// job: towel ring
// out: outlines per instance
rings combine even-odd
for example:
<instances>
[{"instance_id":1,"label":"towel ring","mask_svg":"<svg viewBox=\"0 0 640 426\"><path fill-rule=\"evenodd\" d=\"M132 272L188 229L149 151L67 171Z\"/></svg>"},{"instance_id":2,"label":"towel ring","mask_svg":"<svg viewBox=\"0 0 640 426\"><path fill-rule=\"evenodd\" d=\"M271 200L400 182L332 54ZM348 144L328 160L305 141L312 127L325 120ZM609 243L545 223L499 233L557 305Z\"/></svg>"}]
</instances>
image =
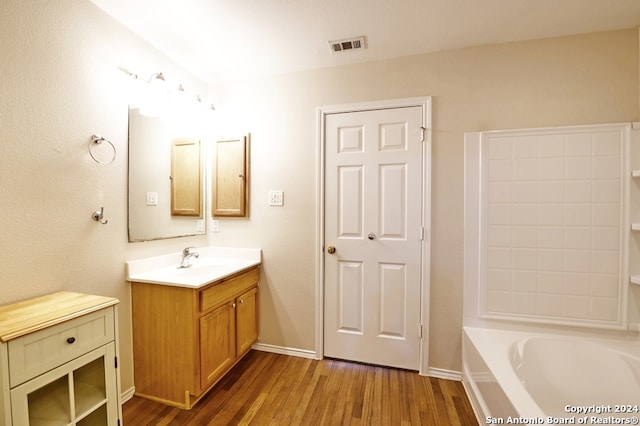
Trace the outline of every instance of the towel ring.
<instances>
[{"instance_id":1,"label":"towel ring","mask_svg":"<svg viewBox=\"0 0 640 426\"><path fill-rule=\"evenodd\" d=\"M91 141L89 145L89 151L90 155L94 161L100 164L110 164L115 160L117 153L116 149L113 143L109 140L101 136L96 134L91 136ZM113 151L112 158L108 161L102 161L95 157L92 147L102 144L102 142L107 142L111 147Z\"/></svg>"}]
</instances>

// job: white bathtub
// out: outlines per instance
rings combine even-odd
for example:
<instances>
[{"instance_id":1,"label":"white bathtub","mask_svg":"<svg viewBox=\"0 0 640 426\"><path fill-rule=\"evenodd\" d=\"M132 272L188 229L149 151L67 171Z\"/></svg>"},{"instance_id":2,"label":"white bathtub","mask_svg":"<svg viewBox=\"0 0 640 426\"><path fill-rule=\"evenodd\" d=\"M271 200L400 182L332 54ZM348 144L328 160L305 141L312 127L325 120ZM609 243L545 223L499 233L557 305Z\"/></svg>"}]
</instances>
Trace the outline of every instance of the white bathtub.
<instances>
[{"instance_id":1,"label":"white bathtub","mask_svg":"<svg viewBox=\"0 0 640 426\"><path fill-rule=\"evenodd\" d=\"M567 419L589 416L640 417L640 413L633 410L640 410L640 341L638 337L594 338L581 338L567 335L520 332L468 327L464 327L463 340L463 382L480 423L485 424L509 419L527 419L548 422L548 418ZM631 412L614 412L627 409L627 405L632 407Z\"/></svg>"}]
</instances>

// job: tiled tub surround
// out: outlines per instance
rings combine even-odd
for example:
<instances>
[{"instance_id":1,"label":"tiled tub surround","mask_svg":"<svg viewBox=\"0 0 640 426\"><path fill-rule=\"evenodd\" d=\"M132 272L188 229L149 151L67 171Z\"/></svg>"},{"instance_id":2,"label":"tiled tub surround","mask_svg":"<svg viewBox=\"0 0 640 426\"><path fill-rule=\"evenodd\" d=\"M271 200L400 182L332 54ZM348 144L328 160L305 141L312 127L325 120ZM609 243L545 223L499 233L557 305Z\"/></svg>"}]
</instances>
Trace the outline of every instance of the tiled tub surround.
<instances>
[{"instance_id":1,"label":"tiled tub surround","mask_svg":"<svg viewBox=\"0 0 640 426\"><path fill-rule=\"evenodd\" d=\"M617 124L476 133L465 136L466 150L475 151L475 155L467 153L465 171L476 176L466 176L467 192L476 189L470 185L477 185L478 195L466 196L466 215L477 221L476 229L465 227L467 233L477 231L478 236L465 241L465 262L475 270L470 275L477 275L478 317L511 319L573 325L583 325L608 328L624 328L628 279L627 253L630 224L627 214L630 170L628 164L630 124Z\"/></svg>"}]
</instances>

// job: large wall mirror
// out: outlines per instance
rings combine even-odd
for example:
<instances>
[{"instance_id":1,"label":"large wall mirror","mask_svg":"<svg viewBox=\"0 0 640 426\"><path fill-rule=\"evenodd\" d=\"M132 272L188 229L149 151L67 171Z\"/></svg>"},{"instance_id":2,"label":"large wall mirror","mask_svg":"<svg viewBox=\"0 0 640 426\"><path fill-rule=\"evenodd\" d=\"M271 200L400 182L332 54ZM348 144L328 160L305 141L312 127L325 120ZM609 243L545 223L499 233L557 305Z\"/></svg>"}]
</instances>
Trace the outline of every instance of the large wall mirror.
<instances>
[{"instance_id":1,"label":"large wall mirror","mask_svg":"<svg viewBox=\"0 0 640 426\"><path fill-rule=\"evenodd\" d=\"M129 241L136 242L196 235L205 233L205 165L204 126L200 114L180 116L149 116L141 114L139 109L131 107L129 111L129 197L128 201Z\"/></svg>"}]
</instances>

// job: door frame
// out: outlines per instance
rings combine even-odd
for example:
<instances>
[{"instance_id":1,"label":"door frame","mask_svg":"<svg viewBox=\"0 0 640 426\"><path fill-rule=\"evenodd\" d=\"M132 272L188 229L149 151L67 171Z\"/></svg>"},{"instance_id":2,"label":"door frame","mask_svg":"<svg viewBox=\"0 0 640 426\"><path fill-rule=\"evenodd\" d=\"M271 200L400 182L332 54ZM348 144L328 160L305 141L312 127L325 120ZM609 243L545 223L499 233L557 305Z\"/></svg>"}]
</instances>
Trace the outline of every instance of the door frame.
<instances>
[{"instance_id":1,"label":"door frame","mask_svg":"<svg viewBox=\"0 0 640 426\"><path fill-rule=\"evenodd\" d=\"M322 106L317 108L317 135L316 196L317 200L316 223L316 280L316 336L315 349L316 359L322 359L324 355L324 263L325 201L325 131L326 117L331 114L420 106L422 109L422 119L425 127L424 136L422 183L422 221L424 229L424 237L422 241L422 252L420 312L422 331L419 347L420 366L419 375L428 375L429 335L430 281L431 217L431 149L432 145L431 136L431 96L421 97L385 100L359 103Z\"/></svg>"}]
</instances>

